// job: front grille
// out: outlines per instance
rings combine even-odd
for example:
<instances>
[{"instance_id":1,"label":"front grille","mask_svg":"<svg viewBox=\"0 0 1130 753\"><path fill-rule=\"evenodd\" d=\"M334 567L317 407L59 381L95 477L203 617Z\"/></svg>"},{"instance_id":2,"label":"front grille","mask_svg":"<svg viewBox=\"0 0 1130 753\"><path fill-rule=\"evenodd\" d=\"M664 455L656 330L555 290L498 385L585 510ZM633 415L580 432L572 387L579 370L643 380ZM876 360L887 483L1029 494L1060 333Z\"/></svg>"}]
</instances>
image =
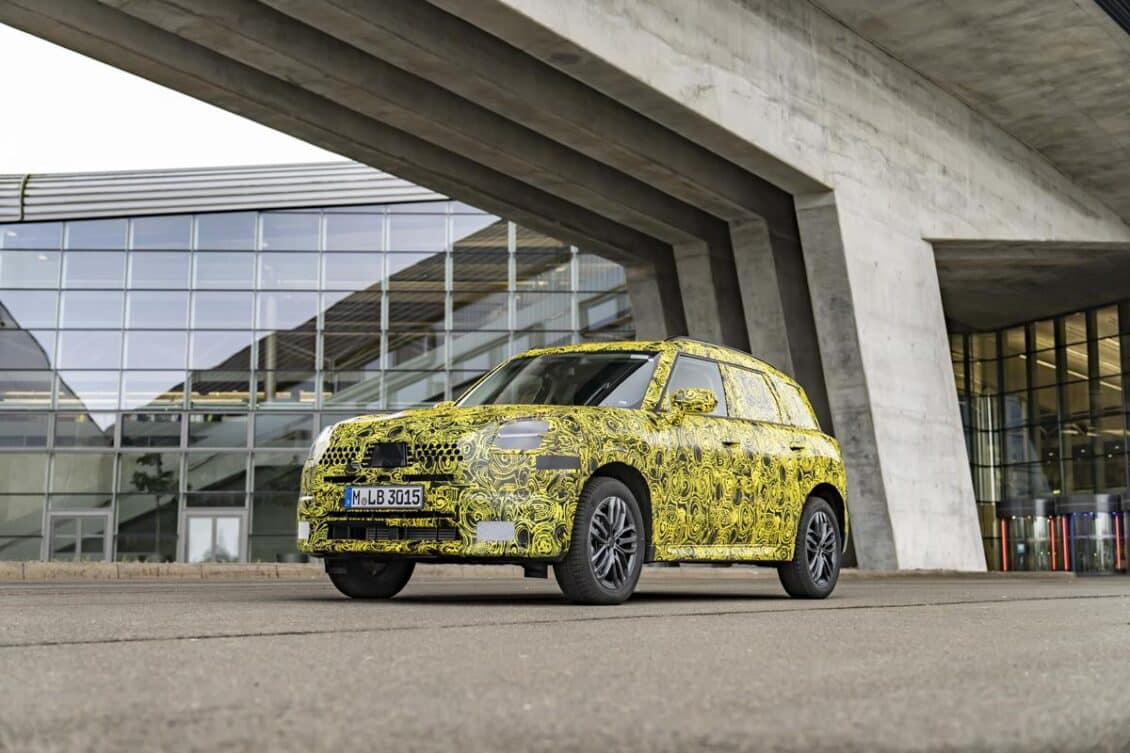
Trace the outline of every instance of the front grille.
<instances>
[{"instance_id":1,"label":"front grille","mask_svg":"<svg viewBox=\"0 0 1130 753\"><path fill-rule=\"evenodd\" d=\"M454 540L459 536L455 527L442 525L423 527L391 526L379 523L351 523L331 523L329 527L329 539L334 540L388 541L447 541Z\"/></svg>"},{"instance_id":2,"label":"front grille","mask_svg":"<svg viewBox=\"0 0 1130 753\"><path fill-rule=\"evenodd\" d=\"M339 445L328 448L323 455L320 464L323 466L343 466L357 458L360 450L359 446L347 445Z\"/></svg>"},{"instance_id":3,"label":"front grille","mask_svg":"<svg viewBox=\"0 0 1130 753\"><path fill-rule=\"evenodd\" d=\"M411 456L412 461L421 465L432 466L453 462L463 462L462 452L455 443L422 443L417 445L412 449Z\"/></svg>"}]
</instances>

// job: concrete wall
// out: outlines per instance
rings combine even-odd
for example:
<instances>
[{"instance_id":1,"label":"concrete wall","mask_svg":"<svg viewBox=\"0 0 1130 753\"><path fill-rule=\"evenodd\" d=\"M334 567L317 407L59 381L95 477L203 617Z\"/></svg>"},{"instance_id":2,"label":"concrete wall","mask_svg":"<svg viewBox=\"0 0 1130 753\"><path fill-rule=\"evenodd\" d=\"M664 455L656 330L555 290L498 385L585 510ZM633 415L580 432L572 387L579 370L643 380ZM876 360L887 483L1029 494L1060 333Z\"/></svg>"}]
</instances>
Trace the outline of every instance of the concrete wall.
<instances>
[{"instance_id":1,"label":"concrete wall","mask_svg":"<svg viewBox=\"0 0 1130 753\"><path fill-rule=\"evenodd\" d=\"M969 238L1111 241L1130 239L1130 231L1114 213L1054 169L1042 157L812 5L797 1L649 0L645 2L526 0L433 0L667 126L794 193L833 420L847 451L861 565L879 567L982 569L984 565L930 239Z\"/></svg>"}]
</instances>

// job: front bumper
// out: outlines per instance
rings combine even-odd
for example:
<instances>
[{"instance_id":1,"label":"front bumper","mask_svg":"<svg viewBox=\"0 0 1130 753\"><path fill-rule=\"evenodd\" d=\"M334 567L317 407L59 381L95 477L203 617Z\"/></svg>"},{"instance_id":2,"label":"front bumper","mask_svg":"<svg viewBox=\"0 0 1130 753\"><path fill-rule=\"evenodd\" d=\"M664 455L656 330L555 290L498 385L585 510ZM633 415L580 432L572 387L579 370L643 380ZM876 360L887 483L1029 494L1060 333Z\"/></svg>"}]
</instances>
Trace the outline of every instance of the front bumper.
<instances>
[{"instance_id":1,"label":"front bumper","mask_svg":"<svg viewBox=\"0 0 1130 753\"><path fill-rule=\"evenodd\" d=\"M513 561L558 559L568 550L581 482L579 468L539 470L532 455L510 463L506 473L475 474L470 478L447 481L423 481L425 502L422 509L415 511L344 510L343 502L346 483L330 483L317 476L299 507L299 522L308 524L308 537L298 541L300 551L315 556L358 555L428 559ZM363 485L406 482L396 474L385 474L356 484Z\"/></svg>"}]
</instances>

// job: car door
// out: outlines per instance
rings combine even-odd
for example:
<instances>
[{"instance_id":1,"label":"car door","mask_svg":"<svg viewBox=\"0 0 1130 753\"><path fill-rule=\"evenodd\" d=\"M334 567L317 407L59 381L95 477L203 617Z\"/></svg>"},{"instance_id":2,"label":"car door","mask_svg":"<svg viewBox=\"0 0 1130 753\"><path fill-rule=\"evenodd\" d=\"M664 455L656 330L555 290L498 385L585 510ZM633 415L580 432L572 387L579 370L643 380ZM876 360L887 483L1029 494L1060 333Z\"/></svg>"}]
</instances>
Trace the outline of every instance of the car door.
<instances>
[{"instance_id":1,"label":"car door","mask_svg":"<svg viewBox=\"0 0 1130 753\"><path fill-rule=\"evenodd\" d=\"M748 556L755 559L777 557L790 545L800 511L796 454L792 429L788 425L789 419L771 385L770 377L762 372L726 364L722 367L729 398L729 408L732 416L743 424L737 474L739 514L739 524L732 533L733 544L749 547Z\"/></svg>"},{"instance_id":2,"label":"car door","mask_svg":"<svg viewBox=\"0 0 1130 753\"><path fill-rule=\"evenodd\" d=\"M683 559L716 559L721 557L711 547L725 544L737 511L736 502L737 488L733 466L742 439L734 424L728 417L726 393L718 364L710 360L679 354L668 379L660 404L665 425L663 443L666 457L659 467L663 509L659 511L654 536L657 552L661 557ZM671 409L671 398L678 390L704 387L715 393L718 403L710 414L680 413Z\"/></svg>"}]
</instances>

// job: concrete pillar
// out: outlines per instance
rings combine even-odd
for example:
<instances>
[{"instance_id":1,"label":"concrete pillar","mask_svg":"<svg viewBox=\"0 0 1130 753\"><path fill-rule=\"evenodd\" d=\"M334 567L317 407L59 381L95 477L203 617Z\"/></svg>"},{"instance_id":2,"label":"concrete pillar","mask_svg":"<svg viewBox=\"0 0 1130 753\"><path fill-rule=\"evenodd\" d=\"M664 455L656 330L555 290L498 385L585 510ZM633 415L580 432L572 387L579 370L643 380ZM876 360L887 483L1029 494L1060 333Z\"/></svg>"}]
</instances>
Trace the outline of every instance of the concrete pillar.
<instances>
[{"instance_id":1,"label":"concrete pillar","mask_svg":"<svg viewBox=\"0 0 1130 753\"><path fill-rule=\"evenodd\" d=\"M744 350L749 350L749 341L732 251L727 242L708 243L702 239L675 244L672 248L688 334L703 340Z\"/></svg>"},{"instance_id":2,"label":"concrete pillar","mask_svg":"<svg viewBox=\"0 0 1130 753\"><path fill-rule=\"evenodd\" d=\"M801 246L794 220L788 228L771 227L768 221L758 218L730 224L731 241L751 353L796 378L806 390L824 430L832 433L833 425L828 403L821 360Z\"/></svg>"},{"instance_id":3,"label":"concrete pillar","mask_svg":"<svg viewBox=\"0 0 1130 753\"><path fill-rule=\"evenodd\" d=\"M832 193L796 197L797 215L831 412L847 465L852 527L859 566L870 569L932 569L985 570L985 564L937 281L930 244L892 228L875 226L865 213L838 207Z\"/></svg>"},{"instance_id":4,"label":"concrete pillar","mask_svg":"<svg viewBox=\"0 0 1130 753\"><path fill-rule=\"evenodd\" d=\"M670 336L687 334L687 327L677 279L672 260L668 259L649 265L632 265L625 268L629 296L637 338L643 340L660 340Z\"/></svg>"}]
</instances>

